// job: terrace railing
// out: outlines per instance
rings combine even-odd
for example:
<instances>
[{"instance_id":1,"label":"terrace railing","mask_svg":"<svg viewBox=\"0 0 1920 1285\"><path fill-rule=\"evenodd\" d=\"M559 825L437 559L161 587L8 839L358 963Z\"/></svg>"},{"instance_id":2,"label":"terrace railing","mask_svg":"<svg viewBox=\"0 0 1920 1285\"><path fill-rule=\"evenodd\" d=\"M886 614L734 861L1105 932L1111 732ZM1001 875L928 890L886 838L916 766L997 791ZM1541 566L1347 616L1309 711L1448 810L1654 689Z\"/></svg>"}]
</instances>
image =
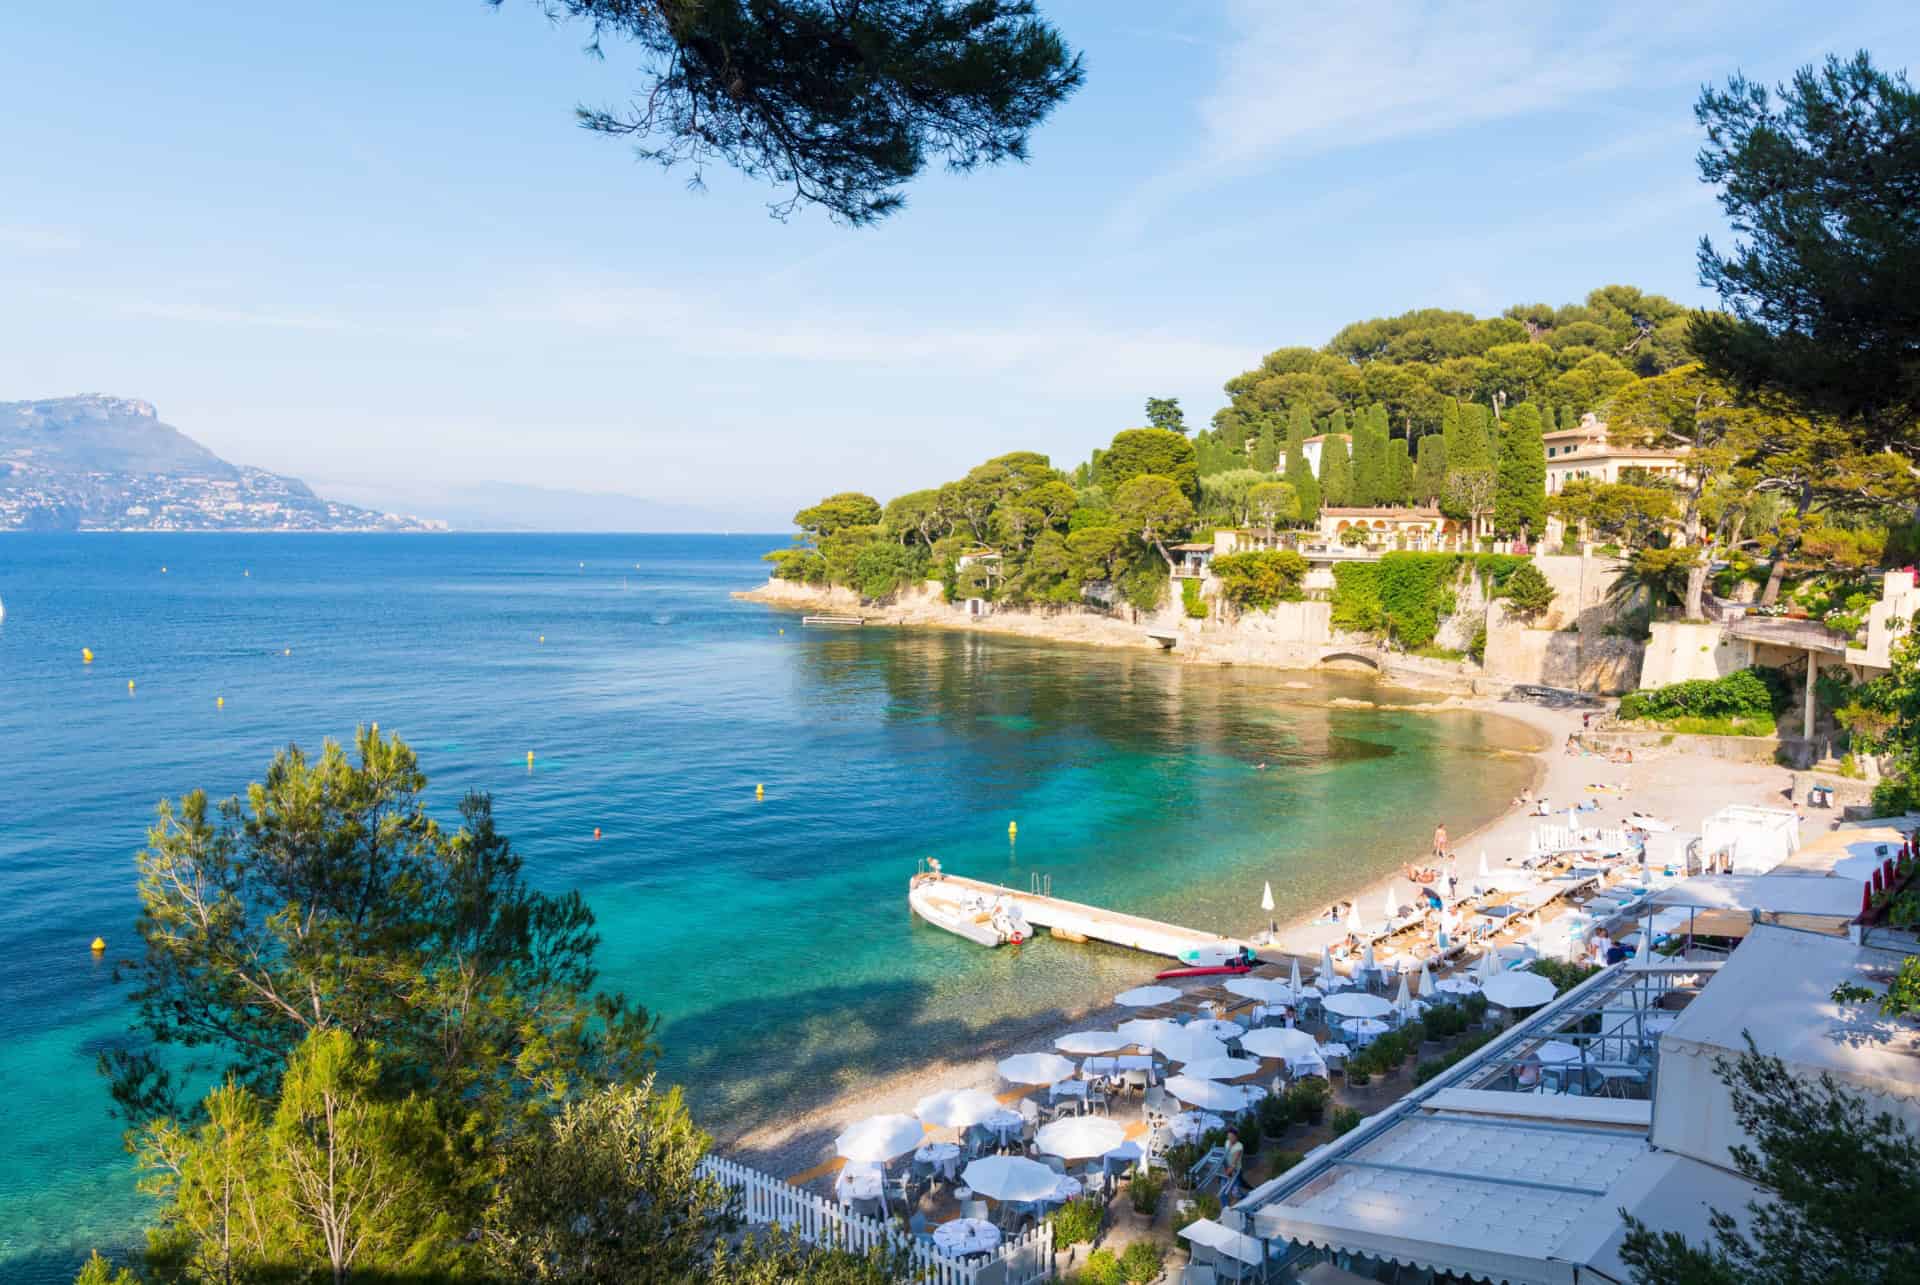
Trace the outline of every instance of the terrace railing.
<instances>
[{"instance_id":1,"label":"terrace railing","mask_svg":"<svg viewBox=\"0 0 1920 1285\"><path fill-rule=\"evenodd\" d=\"M912 1260L912 1279L922 1285L1028 1285L1048 1279L1052 1275L1054 1249L1052 1224L1044 1223L1003 1241L994 1255L962 1261L906 1235L889 1223L858 1215L822 1197L734 1161L710 1155L702 1159L696 1171L734 1190L740 1197L740 1215L749 1226L779 1226L811 1245L844 1249L861 1255L879 1246L891 1251L907 1247Z\"/></svg>"}]
</instances>

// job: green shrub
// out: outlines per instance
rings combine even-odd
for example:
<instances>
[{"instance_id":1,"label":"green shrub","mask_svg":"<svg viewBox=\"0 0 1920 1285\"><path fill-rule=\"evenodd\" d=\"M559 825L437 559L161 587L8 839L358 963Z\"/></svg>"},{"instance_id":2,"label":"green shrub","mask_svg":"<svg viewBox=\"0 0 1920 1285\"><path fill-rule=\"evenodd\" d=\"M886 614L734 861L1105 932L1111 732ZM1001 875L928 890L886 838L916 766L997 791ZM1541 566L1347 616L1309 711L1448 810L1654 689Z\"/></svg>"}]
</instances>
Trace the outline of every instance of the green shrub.
<instances>
[{"instance_id":1,"label":"green shrub","mask_svg":"<svg viewBox=\"0 0 1920 1285\"><path fill-rule=\"evenodd\" d=\"M1096 1200L1082 1198L1065 1202L1048 1219L1053 1225L1056 1244L1067 1245L1091 1243L1102 1227L1104 1207Z\"/></svg>"},{"instance_id":2,"label":"green shrub","mask_svg":"<svg viewBox=\"0 0 1920 1285\"><path fill-rule=\"evenodd\" d=\"M1564 995L1599 972L1601 968L1597 965L1573 963L1547 958L1533 960L1528 966L1528 970L1553 982L1556 988L1556 995Z\"/></svg>"},{"instance_id":3,"label":"green shrub","mask_svg":"<svg viewBox=\"0 0 1920 1285\"><path fill-rule=\"evenodd\" d=\"M1137 1213L1151 1217L1158 1208L1165 1185L1165 1179L1157 1174L1143 1170L1135 1173L1129 1182L1129 1197L1131 1205Z\"/></svg>"},{"instance_id":4,"label":"green shrub","mask_svg":"<svg viewBox=\"0 0 1920 1285\"><path fill-rule=\"evenodd\" d=\"M1108 1248L1093 1251L1074 1278L1083 1285L1126 1285L1127 1277L1119 1259Z\"/></svg>"},{"instance_id":5,"label":"green shrub","mask_svg":"<svg viewBox=\"0 0 1920 1285\"><path fill-rule=\"evenodd\" d=\"M1785 710L1789 698L1779 671L1750 667L1714 680L1691 680L1658 688L1629 693L1621 699L1618 715L1623 720L1671 720L1686 717L1717 719L1769 719Z\"/></svg>"},{"instance_id":6,"label":"green shrub","mask_svg":"<svg viewBox=\"0 0 1920 1285\"><path fill-rule=\"evenodd\" d=\"M1665 725L1677 733L1696 735L1767 737L1775 735L1778 726L1772 717L1744 718L1714 718L1685 716L1669 720Z\"/></svg>"},{"instance_id":7,"label":"green shrub","mask_svg":"<svg viewBox=\"0 0 1920 1285\"><path fill-rule=\"evenodd\" d=\"M1433 1058L1423 1060L1416 1065L1413 1081L1416 1086L1423 1084L1446 1070L1449 1064L1444 1058Z\"/></svg>"},{"instance_id":8,"label":"green shrub","mask_svg":"<svg viewBox=\"0 0 1920 1285\"><path fill-rule=\"evenodd\" d=\"M1209 607L1202 596L1200 580L1191 578L1182 579L1182 602L1186 617L1194 619L1206 619L1209 614Z\"/></svg>"},{"instance_id":9,"label":"green shrub","mask_svg":"<svg viewBox=\"0 0 1920 1285\"><path fill-rule=\"evenodd\" d=\"M1156 1279L1161 1275L1164 1262L1164 1248L1154 1241L1137 1241L1127 1246L1120 1259L1120 1264L1125 1280L1132 1285L1143 1285Z\"/></svg>"},{"instance_id":10,"label":"green shrub","mask_svg":"<svg viewBox=\"0 0 1920 1285\"><path fill-rule=\"evenodd\" d=\"M1351 1131L1358 1126L1363 1118L1360 1112L1351 1107L1341 1106L1332 1110L1331 1125L1334 1136L1341 1136Z\"/></svg>"},{"instance_id":11,"label":"green shrub","mask_svg":"<svg viewBox=\"0 0 1920 1285\"><path fill-rule=\"evenodd\" d=\"M1211 564L1212 572L1220 582L1222 595L1235 606L1254 611L1267 610L1284 601L1300 601L1304 596L1301 586L1308 569L1307 561L1299 554L1290 550L1243 552L1216 557Z\"/></svg>"},{"instance_id":12,"label":"green shrub","mask_svg":"<svg viewBox=\"0 0 1920 1285\"><path fill-rule=\"evenodd\" d=\"M1250 1109L1243 1112L1234 1122L1245 1155L1250 1158L1258 1154L1260 1147L1263 1130L1257 1110Z\"/></svg>"},{"instance_id":13,"label":"green shrub","mask_svg":"<svg viewBox=\"0 0 1920 1285\"><path fill-rule=\"evenodd\" d=\"M1515 613L1526 618L1537 617L1551 607L1556 595L1552 585L1538 568L1530 561L1522 564L1512 572L1500 592L1509 602Z\"/></svg>"},{"instance_id":14,"label":"green shrub","mask_svg":"<svg viewBox=\"0 0 1920 1285\"><path fill-rule=\"evenodd\" d=\"M1196 1192L1175 1211L1174 1228L1176 1234L1190 1224L1202 1218L1217 1220L1221 1210L1221 1203L1216 1193Z\"/></svg>"},{"instance_id":15,"label":"green shrub","mask_svg":"<svg viewBox=\"0 0 1920 1285\"><path fill-rule=\"evenodd\" d=\"M1273 1094L1261 1100L1255 1109L1261 1132L1268 1136L1277 1138L1284 1135L1294 1120L1293 1100L1289 1094Z\"/></svg>"},{"instance_id":16,"label":"green shrub","mask_svg":"<svg viewBox=\"0 0 1920 1285\"><path fill-rule=\"evenodd\" d=\"M1487 640L1487 632L1484 620L1477 625L1467 649L1469 655L1477 662L1484 662Z\"/></svg>"},{"instance_id":17,"label":"green shrub","mask_svg":"<svg viewBox=\"0 0 1920 1285\"><path fill-rule=\"evenodd\" d=\"M1287 1097L1295 1117L1309 1124L1319 1124L1323 1118L1331 1092L1330 1084L1323 1078L1316 1076L1306 1076L1297 1081L1287 1090Z\"/></svg>"},{"instance_id":18,"label":"green shrub","mask_svg":"<svg viewBox=\"0 0 1920 1285\"><path fill-rule=\"evenodd\" d=\"M1345 1070L1345 1077L1349 1086L1358 1088L1367 1086L1371 1083L1372 1073L1371 1061L1356 1055L1348 1060Z\"/></svg>"},{"instance_id":19,"label":"green shrub","mask_svg":"<svg viewBox=\"0 0 1920 1285\"><path fill-rule=\"evenodd\" d=\"M1911 783L1904 779L1884 778L1873 789L1871 799L1875 814L1879 816L1896 816L1920 809L1920 793L1916 792Z\"/></svg>"},{"instance_id":20,"label":"green shrub","mask_svg":"<svg viewBox=\"0 0 1920 1285\"><path fill-rule=\"evenodd\" d=\"M1301 1162L1304 1158L1304 1153L1284 1150L1275 1153L1274 1160L1273 1174L1277 1176L1290 1170Z\"/></svg>"},{"instance_id":21,"label":"green shrub","mask_svg":"<svg viewBox=\"0 0 1920 1285\"><path fill-rule=\"evenodd\" d=\"M1179 1143L1168 1148L1164 1157L1168 1177L1176 1187L1184 1188L1191 1170L1198 1162L1203 1153L1198 1142Z\"/></svg>"},{"instance_id":22,"label":"green shrub","mask_svg":"<svg viewBox=\"0 0 1920 1285\"><path fill-rule=\"evenodd\" d=\"M1430 644L1413 649L1412 653L1424 658L1444 661L1457 662L1466 656L1466 652L1440 646L1436 644Z\"/></svg>"}]
</instances>

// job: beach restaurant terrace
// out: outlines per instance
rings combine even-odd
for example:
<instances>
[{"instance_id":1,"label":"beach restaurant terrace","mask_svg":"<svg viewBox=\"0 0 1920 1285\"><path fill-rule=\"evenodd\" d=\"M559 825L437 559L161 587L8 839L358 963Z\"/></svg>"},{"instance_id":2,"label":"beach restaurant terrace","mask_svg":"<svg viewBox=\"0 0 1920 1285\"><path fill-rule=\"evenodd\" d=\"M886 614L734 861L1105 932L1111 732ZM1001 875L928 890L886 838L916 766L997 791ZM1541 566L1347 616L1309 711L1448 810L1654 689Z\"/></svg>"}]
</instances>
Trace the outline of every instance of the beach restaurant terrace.
<instances>
[{"instance_id":1,"label":"beach restaurant terrace","mask_svg":"<svg viewBox=\"0 0 1920 1285\"><path fill-rule=\"evenodd\" d=\"M1658 1209L1656 1195L1688 1177L1648 1145L1654 1107L1650 1101L1661 1029L1675 1018L1664 999L1693 981L1675 965L1655 972L1615 965L1525 1019L1471 1057L1253 1192L1231 1212L1296 1273L1320 1259L1368 1279L1383 1279L1395 1264L1493 1281L1554 1282L1617 1280L1607 1269L1621 1206L1643 1211L1657 1225L1704 1223L1704 1210ZM1635 1095L1609 1096L1597 1073L1613 1065L1640 1076ZM1557 1065L1576 1074L1533 1079L1518 1072Z\"/></svg>"}]
</instances>

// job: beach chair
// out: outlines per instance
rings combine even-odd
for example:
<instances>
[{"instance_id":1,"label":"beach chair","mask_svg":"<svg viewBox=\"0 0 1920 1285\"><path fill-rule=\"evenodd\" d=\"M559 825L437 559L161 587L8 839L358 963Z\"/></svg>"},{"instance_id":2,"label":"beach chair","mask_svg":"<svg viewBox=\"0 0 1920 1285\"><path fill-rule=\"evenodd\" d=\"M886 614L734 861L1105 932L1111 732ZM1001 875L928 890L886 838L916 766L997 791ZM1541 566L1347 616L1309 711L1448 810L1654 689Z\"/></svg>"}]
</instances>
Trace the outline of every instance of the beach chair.
<instances>
[{"instance_id":1,"label":"beach chair","mask_svg":"<svg viewBox=\"0 0 1920 1285\"><path fill-rule=\"evenodd\" d=\"M1188 1174L1188 1185L1190 1190L1200 1191L1210 1182L1218 1177L1224 1164L1225 1150L1223 1146L1215 1146L1190 1168Z\"/></svg>"}]
</instances>

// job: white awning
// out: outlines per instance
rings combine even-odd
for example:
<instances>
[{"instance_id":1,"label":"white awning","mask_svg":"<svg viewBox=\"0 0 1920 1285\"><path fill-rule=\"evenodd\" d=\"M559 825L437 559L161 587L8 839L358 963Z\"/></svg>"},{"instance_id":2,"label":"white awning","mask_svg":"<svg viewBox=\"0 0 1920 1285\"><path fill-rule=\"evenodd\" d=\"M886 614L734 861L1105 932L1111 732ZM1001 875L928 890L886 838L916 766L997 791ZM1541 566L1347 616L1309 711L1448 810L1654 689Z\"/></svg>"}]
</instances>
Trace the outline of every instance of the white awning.
<instances>
[{"instance_id":1,"label":"white awning","mask_svg":"<svg viewBox=\"0 0 1920 1285\"><path fill-rule=\"evenodd\" d=\"M1790 811L1746 805L1728 805L1704 820L1701 827L1703 850L1708 853L1730 850L1734 870L1743 873L1764 873L1790 858L1800 845L1798 818Z\"/></svg>"},{"instance_id":2,"label":"white awning","mask_svg":"<svg viewBox=\"0 0 1920 1285\"><path fill-rule=\"evenodd\" d=\"M1660 1039L1660 1078L1651 1137L1657 1146L1730 1169L1732 1148L1747 1138L1733 1113L1730 1091L1717 1073L1714 1060L1743 1053L1749 1033L1760 1053L1780 1058L1796 1076L1811 1079L1828 1072L1846 1087L1869 1096L1875 1109L1886 1109L1920 1126L1920 1056L1910 1024L1880 1016L1876 1003L1837 1004L1829 997L1836 984L1849 981L1879 993L1905 957L1901 953L1858 946L1841 938L1760 925L1750 935Z\"/></svg>"},{"instance_id":3,"label":"white awning","mask_svg":"<svg viewBox=\"0 0 1920 1285\"><path fill-rule=\"evenodd\" d=\"M1653 903L1660 906L1751 911L1850 919L1859 913L1862 899L1862 885L1859 881L1806 875L1703 875L1681 881L1652 895Z\"/></svg>"},{"instance_id":4,"label":"white awning","mask_svg":"<svg viewBox=\"0 0 1920 1285\"><path fill-rule=\"evenodd\" d=\"M1692 1245L1712 1243L1711 1214L1717 1210L1732 1216L1744 1230L1750 1220L1748 1204L1771 1199L1764 1190L1731 1173L1673 1153L1651 1152L1632 1167L1611 1194L1617 1204L1657 1233L1676 1232ZM1597 1218L1562 1246L1565 1257L1579 1268L1578 1280L1626 1284L1634 1279L1630 1270L1621 1260L1618 1252L1626 1236L1626 1223L1617 1216L1611 1219Z\"/></svg>"}]
</instances>

